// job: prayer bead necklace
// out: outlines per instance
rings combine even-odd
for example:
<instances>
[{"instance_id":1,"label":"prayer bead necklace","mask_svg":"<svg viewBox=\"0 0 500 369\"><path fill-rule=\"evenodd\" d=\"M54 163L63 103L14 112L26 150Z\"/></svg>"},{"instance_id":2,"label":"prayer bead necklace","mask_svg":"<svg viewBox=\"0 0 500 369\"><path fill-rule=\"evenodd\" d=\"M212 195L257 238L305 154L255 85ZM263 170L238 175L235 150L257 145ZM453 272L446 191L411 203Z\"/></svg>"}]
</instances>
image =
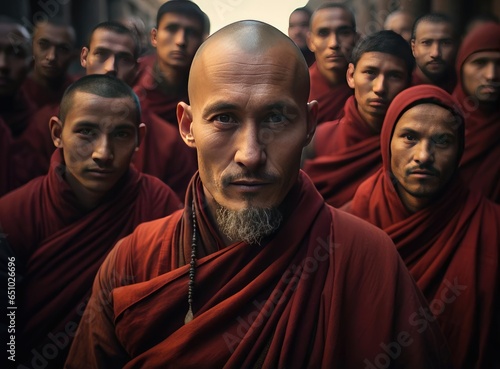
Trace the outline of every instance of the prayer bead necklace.
<instances>
[{"instance_id":1,"label":"prayer bead necklace","mask_svg":"<svg viewBox=\"0 0 500 369\"><path fill-rule=\"evenodd\" d=\"M191 250L191 256L189 272L188 293L188 307L189 305L188 311L185 317L184 323L186 324L193 320L193 313L192 309L193 295L195 274L196 260L196 254L197 240L196 236L197 232L197 224L196 220L194 200L193 199L192 206L192 218L193 228Z\"/></svg>"}]
</instances>

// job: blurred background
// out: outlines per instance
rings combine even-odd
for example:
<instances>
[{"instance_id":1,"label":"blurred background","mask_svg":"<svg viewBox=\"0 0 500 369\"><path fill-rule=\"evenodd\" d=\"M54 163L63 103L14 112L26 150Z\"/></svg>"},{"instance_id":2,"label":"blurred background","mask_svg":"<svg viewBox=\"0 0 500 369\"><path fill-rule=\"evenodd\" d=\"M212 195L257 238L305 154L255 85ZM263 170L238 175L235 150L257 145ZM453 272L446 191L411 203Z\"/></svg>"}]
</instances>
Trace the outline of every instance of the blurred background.
<instances>
[{"instance_id":1,"label":"blurred background","mask_svg":"<svg viewBox=\"0 0 500 369\"><path fill-rule=\"evenodd\" d=\"M166 1L158 0L19 0L0 2L0 14L10 16L20 20L30 31L36 21L56 16L62 18L74 26L77 34L77 45L82 47L92 27L103 20L118 20L128 16L135 16L141 18L148 30L154 26L157 9ZM391 12L398 9L408 10L417 16L430 12L443 12L451 17L459 30L475 15L486 13L493 14L500 18L500 0L343 0L334 2L343 3L349 6L355 13L359 33L368 34L381 29L386 16ZM298 0L194 0L210 18L212 33L222 27L237 20L248 19L255 19L264 21L275 26L285 33L287 32L289 14L297 7L306 6L312 10L325 1L321 0L302 1Z\"/></svg>"}]
</instances>

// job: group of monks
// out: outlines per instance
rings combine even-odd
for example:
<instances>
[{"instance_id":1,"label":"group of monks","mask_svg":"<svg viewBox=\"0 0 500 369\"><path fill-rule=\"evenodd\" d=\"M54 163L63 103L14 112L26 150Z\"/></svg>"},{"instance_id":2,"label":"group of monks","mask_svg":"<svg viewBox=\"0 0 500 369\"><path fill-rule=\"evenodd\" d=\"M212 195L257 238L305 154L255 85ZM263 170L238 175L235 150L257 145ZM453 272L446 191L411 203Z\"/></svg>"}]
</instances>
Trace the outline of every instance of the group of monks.
<instances>
[{"instance_id":1,"label":"group of monks","mask_svg":"<svg viewBox=\"0 0 500 369\"><path fill-rule=\"evenodd\" d=\"M500 25L492 20L475 26L460 40L451 20L442 14L427 14L415 20L407 13L397 12L388 17L385 30L361 37L353 14L344 4L324 3L313 12L301 7L290 14L289 38L270 25L255 21L238 21L211 35L208 16L190 0L169 0L160 7L150 37L153 52L144 55L140 35L125 22L108 21L95 25L78 57L86 75L78 78L67 73L76 47L73 27L54 19L38 22L31 35L19 22L0 16L0 252L2 280L15 273L15 295L2 287L2 302L16 307L15 323L4 313L1 320L2 342L7 343L6 367L27 368L500 368L500 160Z\"/></svg>"}]
</instances>

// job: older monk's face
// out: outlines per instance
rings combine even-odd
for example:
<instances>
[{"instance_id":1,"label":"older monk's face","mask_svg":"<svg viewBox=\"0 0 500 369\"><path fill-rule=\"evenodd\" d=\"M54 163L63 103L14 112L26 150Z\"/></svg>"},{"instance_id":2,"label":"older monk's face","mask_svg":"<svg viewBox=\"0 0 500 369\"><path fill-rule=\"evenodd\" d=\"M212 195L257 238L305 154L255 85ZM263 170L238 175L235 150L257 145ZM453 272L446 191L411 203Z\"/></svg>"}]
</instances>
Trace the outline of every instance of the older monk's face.
<instances>
[{"instance_id":1,"label":"older monk's face","mask_svg":"<svg viewBox=\"0 0 500 369\"><path fill-rule=\"evenodd\" d=\"M297 59L297 51L293 51L288 39L284 45L278 43L264 50L253 52L242 51L233 43L217 43L217 52L212 48L204 51L202 59L197 61L190 77L193 81L204 80L189 86L191 107L181 104L177 110L182 129L187 133L185 140L191 147L196 147L198 154L199 171L209 206L215 209L219 205L230 210L239 210L251 208L271 208L279 205L298 177L302 149L309 141L315 125L316 104L307 105L307 87L304 81L307 72L298 73L304 62Z\"/></svg>"}]
</instances>

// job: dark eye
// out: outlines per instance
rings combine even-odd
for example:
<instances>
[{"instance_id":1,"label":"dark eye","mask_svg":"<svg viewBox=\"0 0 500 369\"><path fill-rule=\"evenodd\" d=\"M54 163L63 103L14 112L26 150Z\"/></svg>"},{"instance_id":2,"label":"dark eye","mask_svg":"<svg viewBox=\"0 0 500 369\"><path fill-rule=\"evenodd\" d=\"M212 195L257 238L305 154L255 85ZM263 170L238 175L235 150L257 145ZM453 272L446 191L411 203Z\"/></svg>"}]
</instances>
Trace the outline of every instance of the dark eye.
<instances>
[{"instance_id":1,"label":"dark eye","mask_svg":"<svg viewBox=\"0 0 500 369\"><path fill-rule=\"evenodd\" d=\"M215 121L220 123L225 124L235 123L235 121L230 115L226 114L221 114L214 117L214 119Z\"/></svg>"},{"instance_id":2,"label":"dark eye","mask_svg":"<svg viewBox=\"0 0 500 369\"><path fill-rule=\"evenodd\" d=\"M77 129L77 133L83 136L92 136L94 132L93 131L91 128L82 128L78 130Z\"/></svg>"},{"instance_id":3,"label":"dark eye","mask_svg":"<svg viewBox=\"0 0 500 369\"><path fill-rule=\"evenodd\" d=\"M450 143L450 139L446 136L440 136L433 139L433 140L436 145L445 146L446 146Z\"/></svg>"},{"instance_id":4,"label":"dark eye","mask_svg":"<svg viewBox=\"0 0 500 369\"><path fill-rule=\"evenodd\" d=\"M278 123L282 123L286 121L286 119L284 115L280 113L272 112L265 120L266 123L274 123L274 124Z\"/></svg>"},{"instance_id":5,"label":"dark eye","mask_svg":"<svg viewBox=\"0 0 500 369\"><path fill-rule=\"evenodd\" d=\"M403 136L407 141L411 141L411 142L416 140L416 137L414 135L410 134L406 134Z\"/></svg>"},{"instance_id":6,"label":"dark eye","mask_svg":"<svg viewBox=\"0 0 500 369\"><path fill-rule=\"evenodd\" d=\"M44 40L39 40L38 43L39 47L43 49L46 49L50 47L50 43Z\"/></svg>"},{"instance_id":7,"label":"dark eye","mask_svg":"<svg viewBox=\"0 0 500 369\"><path fill-rule=\"evenodd\" d=\"M130 132L126 131L119 131L115 133L114 136L118 138L126 138L130 137Z\"/></svg>"},{"instance_id":8,"label":"dark eye","mask_svg":"<svg viewBox=\"0 0 500 369\"><path fill-rule=\"evenodd\" d=\"M320 29L319 31L318 29L317 35L321 37L328 37L329 34L329 30L324 29Z\"/></svg>"}]
</instances>

